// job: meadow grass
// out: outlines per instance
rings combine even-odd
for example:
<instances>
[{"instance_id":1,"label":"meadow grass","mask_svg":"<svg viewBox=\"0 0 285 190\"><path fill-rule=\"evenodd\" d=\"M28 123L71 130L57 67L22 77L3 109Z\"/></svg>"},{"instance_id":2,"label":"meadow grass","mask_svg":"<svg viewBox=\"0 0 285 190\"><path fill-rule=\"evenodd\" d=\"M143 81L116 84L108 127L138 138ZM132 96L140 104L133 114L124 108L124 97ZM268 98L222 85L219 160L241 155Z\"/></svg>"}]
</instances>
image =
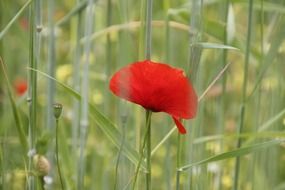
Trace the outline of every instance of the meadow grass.
<instances>
[{"instance_id":1,"label":"meadow grass","mask_svg":"<svg viewBox=\"0 0 285 190\"><path fill-rule=\"evenodd\" d=\"M0 139L0 189L26 189L30 190L45 189L79 189L126 190L130 189L195 190L281 190L285 188L284 173L285 80L284 75L285 3L281 0L247 0L179 0L175 1L167 0L160 1L144 0L139 1L121 0L117 1L87 0L60 1L24 0L15 1L1 0L0 5ZM129 63L147 59L165 63L183 69L193 84L199 98L199 106L196 118L184 121L188 134L180 135L166 113L152 113L139 106L122 100L112 95L109 89L109 80L115 71ZM20 79L26 81L28 87L24 95L17 92L16 83ZM59 120L54 117L54 103L63 104L63 111ZM37 159L36 155L45 157L50 163Z\"/></svg>"}]
</instances>

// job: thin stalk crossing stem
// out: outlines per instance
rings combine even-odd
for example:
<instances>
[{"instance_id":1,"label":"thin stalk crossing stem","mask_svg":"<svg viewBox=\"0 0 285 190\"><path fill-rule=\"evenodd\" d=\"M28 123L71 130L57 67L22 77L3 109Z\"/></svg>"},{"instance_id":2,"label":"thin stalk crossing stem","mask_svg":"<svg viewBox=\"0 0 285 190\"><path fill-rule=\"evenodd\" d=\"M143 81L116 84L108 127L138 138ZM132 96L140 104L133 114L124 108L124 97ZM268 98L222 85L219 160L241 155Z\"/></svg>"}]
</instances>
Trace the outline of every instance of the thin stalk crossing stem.
<instances>
[{"instance_id":1,"label":"thin stalk crossing stem","mask_svg":"<svg viewBox=\"0 0 285 190\"><path fill-rule=\"evenodd\" d=\"M73 53L74 57L73 58L73 66L72 64L73 69L72 78L73 87L78 93L80 90L80 72L78 72L80 69L80 51L81 49L80 42L82 27L81 21L82 19L82 11L78 12L77 12L75 28L76 32L75 42L74 46L75 46ZM72 111L73 115L72 122L72 146L74 161L74 165L75 171L78 171L78 156L77 152L78 148L79 130L80 108L80 102L77 98L73 98L73 106ZM75 183L77 186L78 182L78 178L76 178ZM77 0L77 5L79 5L81 1Z\"/></svg>"}]
</instances>

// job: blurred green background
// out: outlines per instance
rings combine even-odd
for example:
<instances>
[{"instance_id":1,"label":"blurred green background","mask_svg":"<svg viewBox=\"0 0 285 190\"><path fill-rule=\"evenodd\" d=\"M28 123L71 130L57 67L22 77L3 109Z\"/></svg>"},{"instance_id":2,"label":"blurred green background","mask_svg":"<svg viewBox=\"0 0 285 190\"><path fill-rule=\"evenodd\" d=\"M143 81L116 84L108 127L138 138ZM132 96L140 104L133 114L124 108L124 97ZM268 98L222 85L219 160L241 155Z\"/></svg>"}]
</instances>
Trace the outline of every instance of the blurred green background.
<instances>
[{"instance_id":1,"label":"blurred green background","mask_svg":"<svg viewBox=\"0 0 285 190\"><path fill-rule=\"evenodd\" d=\"M225 152L229 154L215 162L210 161L181 173L180 189L207 190L227 190L231 189L250 190L285 190L285 164L284 143L245 155L239 151L235 156L231 151L242 147L284 138L285 114L285 66L284 62L285 54L285 2L281 0L189 0L162 0L153 2L152 33L152 61L163 62L183 69L193 77L192 81L199 97L204 92L226 65L230 64L205 95L200 98L198 116L193 120L185 121L188 133L178 141L176 130L167 136L173 125L171 118L164 113L154 113L152 119L152 147L155 148L163 138L167 138L152 156L152 179L153 189L175 190L177 161L180 160L179 167L194 163ZM118 147L121 143L139 152L145 130L144 108L123 101L112 95L108 88L110 76L117 70L123 66L144 58L145 41L144 39L145 1L119 0L97 0L91 1L77 0L44 1L0 0L0 55L7 66L6 71L11 84L11 89L24 133L30 144L31 118L34 122L33 139L37 154L45 155L51 165L48 174L53 180L51 184L46 183L47 189L61 189L55 161L55 121L52 104L57 101L63 105L63 113L59 120L59 159L66 189L78 189L80 182L80 170L84 171L83 189L114 189L114 185L117 181L117 189L132 189L127 185L134 176L135 166L124 152L119 156L118 175L114 172L118 158ZM16 121L8 91L8 84L1 69L0 86L0 128L1 154L0 189L26 189L29 168L37 169L29 160L20 140ZM42 74L29 70L31 66L55 78L60 82L70 87L81 95L81 100L74 98L73 92L62 87ZM31 117L29 98L33 97L32 91L37 91L35 104L36 118ZM144 189L144 176L142 171L136 189ZM42 189L38 178L34 189ZM23 94L18 88L25 88L25 83L29 88ZM116 132L107 133L111 126L116 127ZM88 110L90 116L86 118L83 110ZM176 152L179 143L181 148L181 155ZM89 100L89 107L84 104L84 99ZM37 73L37 79L33 78L31 73ZM84 152L79 151L83 141ZM87 127L85 136L83 130L85 123ZM37 81L37 88L30 81ZM127 123L121 120L127 115ZM28 2L26 8L18 12ZM87 85L87 90L82 86Z\"/></svg>"}]
</instances>

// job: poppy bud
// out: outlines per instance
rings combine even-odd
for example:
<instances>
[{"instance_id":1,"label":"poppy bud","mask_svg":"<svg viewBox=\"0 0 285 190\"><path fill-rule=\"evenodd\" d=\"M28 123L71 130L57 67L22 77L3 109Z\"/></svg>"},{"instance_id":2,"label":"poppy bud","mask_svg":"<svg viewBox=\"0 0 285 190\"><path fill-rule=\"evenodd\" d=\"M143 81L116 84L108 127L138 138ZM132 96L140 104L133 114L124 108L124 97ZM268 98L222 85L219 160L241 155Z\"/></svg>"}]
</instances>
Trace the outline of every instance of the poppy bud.
<instances>
[{"instance_id":1,"label":"poppy bud","mask_svg":"<svg viewBox=\"0 0 285 190\"><path fill-rule=\"evenodd\" d=\"M61 117L62 109L62 104L56 103L54 104L53 105L54 111L54 115L56 119L59 119L60 115Z\"/></svg>"},{"instance_id":2,"label":"poppy bud","mask_svg":"<svg viewBox=\"0 0 285 190\"><path fill-rule=\"evenodd\" d=\"M49 173L50 169L50 164L48 160L45 156L37 154L33 157L33 160L34 166L39 176L45 176Z\"/></svg>"}]
</instances>

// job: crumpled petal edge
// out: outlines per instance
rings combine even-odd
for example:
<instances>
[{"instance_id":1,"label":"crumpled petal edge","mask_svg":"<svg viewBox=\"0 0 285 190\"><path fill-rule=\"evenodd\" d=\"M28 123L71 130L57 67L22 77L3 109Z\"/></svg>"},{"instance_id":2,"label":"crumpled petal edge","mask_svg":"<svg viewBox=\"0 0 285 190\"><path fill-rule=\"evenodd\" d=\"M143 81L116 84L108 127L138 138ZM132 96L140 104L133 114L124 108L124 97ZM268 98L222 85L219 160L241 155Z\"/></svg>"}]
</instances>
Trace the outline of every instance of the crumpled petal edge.
<instances>
[{"instance_id":1,"label":"crumpled petal edge","mask_svg":"<svg viewBox=\"0 0 285 190\"><path fill-rule=\"evenodd\" d=\"M173 116L172 117L177 127L180 134L186 134L187 131L186 130L182 123L179 121L179 119Z\"/></svg>"}]
</instances>

